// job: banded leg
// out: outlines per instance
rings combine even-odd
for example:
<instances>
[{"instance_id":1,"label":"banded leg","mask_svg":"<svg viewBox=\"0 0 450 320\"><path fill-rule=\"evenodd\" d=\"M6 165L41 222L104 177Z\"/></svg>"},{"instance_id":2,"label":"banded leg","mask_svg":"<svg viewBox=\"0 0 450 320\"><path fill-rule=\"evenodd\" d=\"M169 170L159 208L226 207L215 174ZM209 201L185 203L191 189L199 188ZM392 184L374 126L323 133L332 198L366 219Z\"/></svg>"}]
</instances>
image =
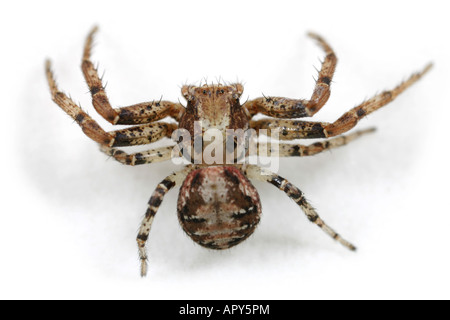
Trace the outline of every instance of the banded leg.
<instances>
[{"instance_id":1,"label":"banded leg","mask_svg":"<svg viewBox=\"0 0 450 320\"><path fill-rule=\"evenodd\" d=\"M267 130L267 135L272 135L274 130L279 131L279 140L289 140L306 138L326 138L336 136L346 132L353 128L360 119L384 106L395 99L401 93L417 81L432 68L432 64L428 64L422 71L412 74L410 78L403 82L392 90L383 92L355 107L342 115L339 119L332 123L324 122L316 122L292 120L263 119L255 121L250 121L250 128L254 129L257 131L262 129Z\"/></svg>"},{"instance_id":2,"label":"banded leg","mask_svg":"<svg viewBox=\"0 0 450 320\"><path fill-rule=\"evenodd\" d=\"M263 129L268 136L272 136L276 133L278 135L277 139L284 140L289 140L309 138L325 138L324 127L330 123L323 122L317 122L294 120L282 120L266 118L254 121L256 120L251 120L249 125L251 129L254 129L257 133L261 133Z\"/></svg>"},{"instance_id":3,"label":"banded leg","mask_svg":"<svg viewBox=\"0 0 450 320\"><path fill-rule=\"evenodd\" d=\"M122 146L127 146L147 144L155 142L165 137L171 138L172 133L179 127L176 124L163 122L153 122L155 123L146 124L128 128L109 132L109 133L114 135L114 140L113 147Z\"/></svg>"},{"instance_id":4,"label":"banded leg","mask_svg":"<svg viewBox=\"0 0 450 320\"><path fill-rule=\"evenodd\" d=\"M285 179L273 173L264 170L255 165L248 165L244 172L248 178L268 182L272 184L279 189L284 192L299 205L309 220L315 224L331 237L350 250L355 251L356 247L346 240L344 239L324 222L319 216L313 207L309 204L300 190Z\"/></svg>"},{"instance_id":5,"label":"banded leg","mask_svg":"<svg viewBox=\"0 0 450 320\"><path fill-rule=\"evenodd\" d=\"M48 59L45 66L47 79L50 89L53 101L58 105L79 124L85 134L93 140L103 145L110 146L114 145L114 135L108 132L106 132L99 126L97 122L90 117L81 107L76 104L65 94L58 89L51 67L51 63Z\"/></svg>"},{"instance_id":6,"label":"banded leg","mask_svg":"<svg viewBox=\"0 0 450 320\"><path fill-rule=\"evenodd\" d=\"M345 113L337 120L331 124L327 124L324 128L324 133L326 137L335 136L346 132L355 126L360 119L369 114L377 110L395 99L400 94L416 82L431 69L432 65L430 62L422 71L413 74L405 81L401 83L392 90L385 91L364 102Z\"/></svg>"},{"instance_id":7,"label":"banded leg","mask_svg":"<svg viewBox=\"0 0 450 320\"><path fill-rule=\"evenodd\" d=\"M181 171L172 174L167 177L159 183L152 195L148 203L148 208L146 212L145 216L143 220L137 237L137 241L141 266L141 275L142 277L146 276L147 272L147 262L148 258L146 250L146 244L152 224L155 215L158 209L161 204L166 193L174 187L182 184L188 173L194 169L194 166L187 166Z\"/></svg>"},{"instance_id":8,"label":"banded leg","mask_svg":"<svg viewBox=\"0 0 450 320\"><path fill-rule=\"evenodd\" d=\"M261 113L269 116L281 118L291 118L310 117L320 110L327 101L330 95L330 84L332 80L337 62L336 56L334 52L327 42L323 38L318 35L310 32L308 35L309 36L318 42L319 46L324 50L326 55L324 60L312 95L310 100L296 99L289 99L281 97L264 97L255 99L247 102L245 106L252 116L260 112Z\"/></svg>"},{"instance_id":9,"label":"banded leg","mask_svg":"<svg viewBox=\"0 0 450 320\"><path fill-rule=\"evenodd\" d=\"M321 141L308 145L279 143L275 142L275 144L265 143L258 143L257 151L259 156L265 156L265 154L260 154L260 149L267 150L267 156L288 157L293 157L297 156L301 157L306 156L310 156L338 147L343 146L365 134L371 133L375 131L375 128L369 128L369 129L358 131L348 135L343 135L338 137L323 141Z\"/></svg>"},{"instance_id":10,"label":"banded leg","mask_svg":"<svg viewBox=\"0 0 450 320\"><path fill-rule=\"evenodd\" d=\"M95 109L99 114L109 122L113 124L134 124L147 123L160 120L168 116L172 117L178 120L184 112L185 108L179 103L175 103L168 101L155 101L142 103L126 107L113 109L110 104L100 77L97 70L91 61L91 55L93 38L98 28L94 27L89 34L85 43L82 64L82 70L90 91L92 98L92 102Z\"/></svg>"},{"instance_id":11,"label":"banded leg","mask_svg":"<svg viewBox=\"0 0 450 320\"><path fill-rule=\"evenodd\" d=\"M169 160L172 158L172 152L175 146L157 148L140 152L129 154L119 149L107 147L108 146L101 146L101 151L112 157L119 162L125 165L130 165L132 166L145 164L150 163L161 162Z\"/></svg>"},{"instance_id":12,"label":"banded leg","mask_svg":"<svg viewBox=\"0 0 450 320\"><path fill-rule=\"evenodd\" d=\"M57 104L70 116L79 124L85 134L90 138L101 145L110 147L119 146L126 146L152 143L164 137L171 137L172 132L177 129L177 125L171 123L159 122L113 131L107 132L79 106L72 101L69 97L58 89L51 67L51 63L48 59L46 62L46 74L53 101Z\"/></svg>"}]
</instances>

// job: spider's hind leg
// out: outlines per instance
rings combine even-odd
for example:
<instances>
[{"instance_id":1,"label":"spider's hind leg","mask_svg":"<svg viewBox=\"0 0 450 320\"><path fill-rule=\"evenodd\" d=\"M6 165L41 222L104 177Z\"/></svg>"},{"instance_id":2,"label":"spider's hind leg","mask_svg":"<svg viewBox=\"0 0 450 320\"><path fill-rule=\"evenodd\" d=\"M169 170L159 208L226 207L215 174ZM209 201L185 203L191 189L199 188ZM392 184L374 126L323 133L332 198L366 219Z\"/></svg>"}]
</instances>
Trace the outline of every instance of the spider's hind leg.
<instances>
[{"instance_id":1,"label":"spider's hind leg","mask_svg":"<svg viewBox=\"0 0 450 320\"><path fill-rule=\"evenodd\" d=\"M99 77L97 69L94 66L90 59L93 42L93 38L99 27L95 26L90 32L86 40L83 53L82 65L82 69L84 77L87 83L92 96L92 100L94 107L99 114L109 122L113 124L117 123L119 119L119 115L117 111L112 108L110 104L100 77Z\"/></svg>"},{"instance_id":2,"label":"spider's hind leg","mask_svg":"<svg viewBox=\"0 0 450 320\"><path fill-rule=\"evenodd\" d=\"M323 221L319 216L314 208L307 201L304 196L303 192L289 182L285 179L274 173L263 170L259 167L254 165L249 165L245 170L245 175L249 178L271 183L276 187L287 194L287 195L299 205L309 220L315 224L331 237L350 250L355 251L356 247L352 244L343 238Z\"/></svg>"},{"instance_id":3,"label":"spider's hind leg","mask_svg":"<svg viewBox=\"0 0 450 320\"><path fill-rule=\"evenodd\" d=\"M152 195L148 203L148 207L137 237L137 242L139 251L139 255L141 263L141 276L144 277L147 273L147 262L148 258L146 250L146 244L152 224L154 218L158 209L162 202L166 193L173 188L182 184L188 173L194 169L194 166L188 166L182 170L174 173L168 176L159 183Z\"/></svg>"}]
</instances>

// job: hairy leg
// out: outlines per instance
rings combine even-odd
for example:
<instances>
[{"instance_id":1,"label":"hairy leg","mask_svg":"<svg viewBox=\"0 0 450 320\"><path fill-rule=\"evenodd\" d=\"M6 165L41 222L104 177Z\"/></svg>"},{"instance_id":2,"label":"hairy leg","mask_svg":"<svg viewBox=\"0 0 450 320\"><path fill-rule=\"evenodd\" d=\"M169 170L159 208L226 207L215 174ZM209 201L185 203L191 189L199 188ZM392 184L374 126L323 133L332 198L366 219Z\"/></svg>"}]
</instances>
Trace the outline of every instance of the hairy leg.
<instances>
[{"instance_id":1,"label":"hairy leg","mask_svg":"<svg viewBox=\"0 0 450 320\"><path fill-rule=\"evenodd\" d=\"M172 133L179 127L173 123L159 122L155 122L153 123L145 124L114 131L108 132L114 135L115 139L114 142L113 147L121 146L125 146L140 145L152 143L157 141L165 137L171 138Z\"/></svg>"},{"instance_id":2,"label":"hairy leg","mask_svg":"<svg viewBox=\"0 0 450 320\"><path fill-rule=\"evenodd\" d=\"M264 156L293 157L297 156L301 157L306 156L310 156L338 147L343 146L365 134L371 133L375 131L375 128L369 128L369 129L357 131L353 133L348 135L344 135L324 141L320 141L306 146L301 144L274 143L258 142L257 151L259 155L261 149L267 151L267 154L260 154L260 156Z\"/></svg>"},{"instance_id":3,"label":"hairy leg","mask_svg":"<svg viewBox=\"0 0 450 320\"><path fill-rule=\"evenodd\" d=\"M342 115L339 119L332 123L324 122L317 122L294 120L264 119L250 121L250 128L257 130L263 129L267 130L267 134L271 135L275 129L279 132L279 139L284 140L288 140L308 138L326 138L336 136L346 132L353 128L357 123L361 119L367 115L379 109L393 100L406 89L416 82L431 69L432 64L428 64L423 70L412 75L406 80L391 90L385 91L379 94L357 106Z\"/></svg>"},{"instance_id":4,"label":"hairy leg","mask_svg":"<svg viewBox=\"0 0 450 320\"><path fill-rule=\"evenodd\" d=\"M280 97L263 97L248 101L244 105L252 116L258 113L274 117L283 118L292 118L309 117L313 115L322 108L323 105L327 102L330 95L330 84L332 80L337 62L336 56L334 52L327 42L321 37L314 33L309 33L308 35L315 40L324 51L326 55L324 60L312 95L310 100L296 99L291 99Z\"/></svg>"},{"instance_id":5,"label":"hairy leg","mask_svg":"<svg viewBox=\"0 0 450 320\"><path fill-rule=\"evenodd\" d=\"M58 89L51 67L50 61L46 61L46 74L53 101L57 104L70 116L79 124L85 134L90 138L101 145L110 147L119 146L125 146L145 144L157 141L164 137L170 137L173 131L178 128L176 124L163 122L159 122L137 126L119 130L107 132L79 106L72 101L69 97Z\"/></svg>"},{"instance_id":6,"label":"hairy leg","mask_svg":"<svg viewBox=\"0 0 450 320\"><path fill-rule=\"evenodd\" d=\"M112 157L117 161L125 165L130 165L132 166L165 161L170 160L172 157L174 146L164 147L129 154L120 149L112 148L105 146L101 146L101 151Z\"/></svg>"},{"instance_id":7,"label":"hairy leg","mask_svg":"<svg viewBox=\"0 0 450 320\"><path fill-rule=\"evenodd\" d=\"M99 114L109 122L113 124L134 124L147 123L160 120L168 116L172 117L178 120L184 112L185 108L179 103L175 103L168 101L156 101L141 103L127 107L117 108L112 108L97 70L94 66L91 60L91 55L93 38L98 28L94 27L89 34L86 40L84 50L82 61L82 70L90 91L92 98L92 102L95 109Z\"/></svg>"},{"instance_id":8,"label":"hairy leg","mask_svg":"<svg viewBox=\"0 0 450 320\"><path fill-rule=\"evenodd\" d=\"M96 121L91 118L81 107L76 104L65 94L58 89L51 67L51 63L48 59L45 66L47 79L52 97L52 100L58 105L79 124L85 134L94 141L103 145L112 146L114 143L114 135L103 130Z\"/></svg>"},{"instance_id":9,"label":"hairy leg","mask_svg":"<svg viewBox=\"0 0 450 320\"><path fill-rule=\"evenodd\" d=\"M395 99L399 95L417 81L431 69L432 65L430 62L422 71L413 74L405 81L401 83L393 89L385 91L364 102L345 113L339 119L332 123L325 126L324 131L325 136L329 137L338 135L348 131L355 126L360 119L384 106Z\"/></svg>"},{"instance_id":10,"label":"hairy leg","mask_svg":"<svg viewBox=\"0 0 450 320\"><path fill-rule=\"evenodd\" d=\"M146 212L145 216L143 220L137 237L137 241L139 252L140 259L141 263L141 276L146 276L147 272L147 262L148 258L146 250L146 244L152 224L155 215L158 209L161 204L166 193L173 188L182 184L188 173L194 169L194 166L187 166L181 171L172 174L168 176L163 180L159 183L152 195L148 203L148 208Z\"/></svg>"},{"instance_id":11,"label":"hairy leg","mask_svg":"<svg viewBox=\"0 0 450 320\"><path fill-rule=\"evenodd\" d=\"M301 190L300 190L285 179L274 173L266 171L255 165L249 165L244 170L245 175L249 178L271 183L280 190L284 192L299 205L309 220L315 224L331 237L347 248L353 251L356 250L356 247L344 239L324 222L319 216L314 208L306 200Z\"/></svg>"},{"instance_id":12,"label":"hairy leg","mask_svg":"<svg viewBox=\"0 0 450 320\"><path fill-rule=\"evenodd\" d=\"M254 129L258 133L267 133L268 136L272 136L276 133L278 135L278 139L283 140L289 140L309 138L325 138L324 127L330 123L323 122L316 122L296 120L283 120L267 118L257 120L251 120L249 125L251 129Z\"/></svg>"}]
</instances>

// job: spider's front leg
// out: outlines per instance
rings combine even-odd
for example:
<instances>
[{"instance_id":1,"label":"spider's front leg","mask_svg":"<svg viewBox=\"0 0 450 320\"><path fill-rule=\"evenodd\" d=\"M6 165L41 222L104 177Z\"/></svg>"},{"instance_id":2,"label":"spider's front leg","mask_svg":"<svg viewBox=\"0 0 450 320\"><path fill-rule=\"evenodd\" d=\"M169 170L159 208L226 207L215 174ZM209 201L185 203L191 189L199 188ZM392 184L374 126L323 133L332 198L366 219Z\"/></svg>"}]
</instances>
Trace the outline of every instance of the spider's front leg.
<instances>
[{"instance_id":1,"label":"spider's front leg","mask_svg":"<svg viewBox=\"0 0 450 320\"><path fill-rule=\"evenodd\" d=\"M118 108L112 108L97 70L94 66L91 60L91 52L94 35L99 28L94 27L89 34L86 40L84 50L82 62L82 71L89 88L92 98L92 102L95 109L102 117L112 124L134 124L147 123L160 120L168 116L172 117L178 121L185 110L184 106L179 103L175 103L161 100L142 103L126 107Z\"/></svg>"},{"instance_id":2,"label":"spider's front leg","mask_svg":"<svg viewBox=\"0 0 450 320\"><path fill-rule=\"evenodd\" d=\"M250 127L255 130L266 129L269 136L273 130L279 130L280 133L279 138L282 140L288 140L308 138L326 138L336 136L346 132L355 127L359 120L371 113L379 109L395 99L399 95L426 74L431 69L432 65L430 62L422 71L413 74L406 80L391 90L385 91L377 95L355 107L343 114L339 119L332 123L324 122L317 122L294 120L263 119L250 121Z\"/></svg>"},{"instance_id":3,"label":"spider's front leg","mask_svg":"<svg viewBox=\"0 0 450 320\"><path fill-rule=\"evenodd\" d=\"M337 63L336 55L328 43L321 37L314 33L309 33L308 35L317 41L320 47L324 50L326 55L321 67L312 96L311 96L310 100L296 99L291 99L280 97L263 97L248 101L244 105L252 116L260 112L265 115L281 118L291 118L310 117L320 110L327 101L330 95L330 87Z\"/></svg>"},{"instance_id":4,"label":"spider's front leg","mask_svg":"<svg viewBox=\"0 0 450 320\"><path fill-rule=\"evenodd\" d=\"M313 207L306 200L301 190L300 190L285 179L274 173L264 170L257 166L253 165L246 166L244 173L248 178L268 182L287 194L287 195L299 205L309 220L318 226L326 233L344 246L353 251L355 251L356 247L343 238L325 223L319 216Z\"/></svg>"},{"instance_id":5,"label":"spider's front leg","mask_svg":"<svg viewBox=\"0 0 450 320\"><path fill-rule=\"evenodd\" d=\"M144 277L147 273L147 262L148 258L146 250L146 244L152 224L154 218L158 209L161 204L166 193L173 188L181 185L189 173L191 171L196 168L193 166L186 166L183 170L173 173L160 182L153 193L148 203L148 207L137 237L137 241L141 266L141 276Z\"/></svg>"},{"instance_id":6,"label":"spider's front leg","mask_svg":"<svg viewBox=\"0 0 450 320\"><path fill-rule=\"evenodd\" d=\"M416 82L432 68L433 64L429 63L423 70L413 74L405 81L401 83L393 89L385 91L358 105L342 115L339 119L332 123L323 126L323 132L326 137L330 137L338 135L348 131L356 125L360 119L384 106L393 100L404 91Z\"/></svg>"},{"instance_id":7,"label":"spider's front leg","mask_svg":"<svg viewBox=\"0 0 450 320\"><path fill-rule=\"evenodd\" d=\"M58 88L51 68L51 64L48 59L45 66L47 78L53 101L58 105L70 116L74 119L88 137L100 144L103 148L107 148L121 146L127 146L147 144L157 141L165 137L171 137L172 133L179 127L175 124L161 121L147 124L140 125L118 130L106 132L101 126L70 98Z\"/></svg>"}]
</instances>

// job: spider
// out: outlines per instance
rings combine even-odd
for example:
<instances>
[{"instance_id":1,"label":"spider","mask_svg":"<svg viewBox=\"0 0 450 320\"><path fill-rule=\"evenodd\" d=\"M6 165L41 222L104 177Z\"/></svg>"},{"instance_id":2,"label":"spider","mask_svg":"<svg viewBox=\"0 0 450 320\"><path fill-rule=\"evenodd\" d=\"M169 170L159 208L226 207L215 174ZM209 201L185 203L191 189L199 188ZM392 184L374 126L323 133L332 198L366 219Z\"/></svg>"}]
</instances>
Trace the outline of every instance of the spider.
<instances>
[{"instance_id":1,"label":"spider","mask_svg":"<svg viewBox=\"0 0 450 320\"><path fill-rule=\"evenodd\" d=\"M112 108L97 70L91 61L91 50L96 27L86 37L81 67L91 95L94 108L101 116L113 125L135 125L123 129L107 132L67 95L58 89L49 60L46 61L46 74L53 101L75 120L88 137L100 144L101 150L121 163L131 166L170 160L173 156L174 146L161 147L129 154L115 147L150 144L165 137L172 138L176 129L183 129L191 134L191 146L199 136L203 140L204 129L214 128L223 134L228 129L256 130L265 129L269 134L278 129L280 133L279 140L288 140L316 138L332 138L308 145L280 143L277 155L281 157L296 157L311 156L343 145L365 134L373 132L373 128L354 132L348 135L340 135L355 127L359 120L390 102L424 75L432 67L431 63L391 90L382 92L346 112L333 123L301 121L295 118L311 117L321 109L330 96L330 88L337 61L336 55L328 43L320 35L309 33L325 53L312 95L309 100L266 96L240 103L243 87L240 83L227 84L186 85L180 89L188 105L161 100L141 103L121 108ZM283 192L299 206L309 220L346 248L356 251L356 247L342 237L324 222L306 199L302 191L284 178L257 165L236 163L230 164L196 164L192 162L179 171L169 175L159 183L150 198L137 238L142 277L148 273L146 244L155 215L167 192L176 187L180 187L177 205L178 218L183 229L197 244L212 249L227 249L240 243L253 233L261 217L261 202L257 191L249 179L254 179L270 183ZM196 122L200 122L204 127L200 134L194 132ZM179 123L161 121L168 116ZM267 117L257 120L253 119L258 113ZM195 152L202 152L206 146L202 144L200 150L194 146Z\"/></svg>"}]
</instances>

